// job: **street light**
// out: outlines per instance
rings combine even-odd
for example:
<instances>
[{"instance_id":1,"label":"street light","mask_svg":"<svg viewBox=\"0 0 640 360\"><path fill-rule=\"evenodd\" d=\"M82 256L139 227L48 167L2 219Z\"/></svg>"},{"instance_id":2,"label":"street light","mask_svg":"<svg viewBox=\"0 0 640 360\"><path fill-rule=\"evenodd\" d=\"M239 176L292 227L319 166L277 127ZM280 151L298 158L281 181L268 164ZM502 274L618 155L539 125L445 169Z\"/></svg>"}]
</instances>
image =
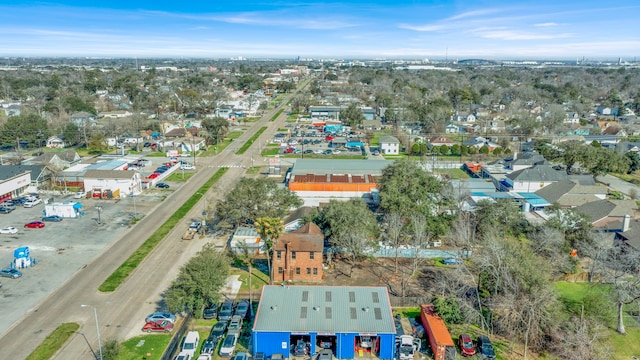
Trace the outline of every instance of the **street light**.
<instances>
[{"instance_id":1,"label":"street light","mask_svg":"<svg viewBox=\"0 0 640 360\"><path fill-rule=\"evenodd\" d=\"M96 324L96 328L98 340L99 350L99 360L102 360L103 358L102 348L101 343L101 338L100 334L98 318L97 311L96 307L95 307L91 305L82 304L81 307L92 307L94 310L94 315Z\"/></svg>"}]
</instances>

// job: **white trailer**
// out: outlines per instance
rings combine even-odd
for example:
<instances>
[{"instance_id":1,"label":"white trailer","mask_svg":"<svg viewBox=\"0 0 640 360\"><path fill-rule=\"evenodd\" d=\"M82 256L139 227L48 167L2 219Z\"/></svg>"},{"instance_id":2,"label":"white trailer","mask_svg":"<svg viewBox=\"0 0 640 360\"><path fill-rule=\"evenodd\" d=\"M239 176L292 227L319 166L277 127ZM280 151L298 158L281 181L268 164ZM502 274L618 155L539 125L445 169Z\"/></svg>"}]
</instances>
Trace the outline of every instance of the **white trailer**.
<instances>
[{"instance_id":1,"label":"white trailer","mask_svg":"<svg viewBox=\"0 0 640 360\"><path fill-rule=\"evenodd\" d=\"M82 215L82 204L75 202L66 202L64 203L54 203L45 205L44 216L51 216L56 215L65 218L76 218Z\"/></svg>"}]
</instances>

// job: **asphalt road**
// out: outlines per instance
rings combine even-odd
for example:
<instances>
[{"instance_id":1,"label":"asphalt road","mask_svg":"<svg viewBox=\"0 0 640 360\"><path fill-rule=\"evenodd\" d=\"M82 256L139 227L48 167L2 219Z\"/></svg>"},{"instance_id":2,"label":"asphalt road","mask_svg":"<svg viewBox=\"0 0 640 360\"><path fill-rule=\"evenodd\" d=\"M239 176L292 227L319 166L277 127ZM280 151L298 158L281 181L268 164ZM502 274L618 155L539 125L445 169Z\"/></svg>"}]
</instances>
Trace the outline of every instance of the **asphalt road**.
<instances>
[{"instance_id":1,"label":"asphalt road","mask_svg":"<svg viewBox=\"0 0 640 360\"><path fill-rule=\"evenodd\" d=\"M175 277L181 265L200 249L205 242L197 238L191 241L182 241L181 236L191 219L201 218L203 203L196 205L187 215L185 221L171 232L116 291L111 293L99 293L97 288L134 250L138 248L159 225L165 222L178 207L204 184L221 166L236 164L240 167L232 167L205 195L209 203L224 196L244 174L247 168L263 161L257 144L265 144L285 122L284 112L275 122L268 122L277 109L268 112L228 147L215 157L197 158L198 172L186 183L170 195L148 215L94 259L36 306L0 337L1 358L24 359L61 323L76 322L81 325L78 334L74 335L53 359L94 359L93 354L87 343L97 351L98 343L93 308L97 310L102 341L111 338L123 339L139 333L146 314L155 310L161 306L161 294ZM262 126L269 127L244 155L235 155L236 151ZM283 100L280 106L286 106L287 100ZM91 307L80 307L84 303Z\"/></svg>"}]
</instances>

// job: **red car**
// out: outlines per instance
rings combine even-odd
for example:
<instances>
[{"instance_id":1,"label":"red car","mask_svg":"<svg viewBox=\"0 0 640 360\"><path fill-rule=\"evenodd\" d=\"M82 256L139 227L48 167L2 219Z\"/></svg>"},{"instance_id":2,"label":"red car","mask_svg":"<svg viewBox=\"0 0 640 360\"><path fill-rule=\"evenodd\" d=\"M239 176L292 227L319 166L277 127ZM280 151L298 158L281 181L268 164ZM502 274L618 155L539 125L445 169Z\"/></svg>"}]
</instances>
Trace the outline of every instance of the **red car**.
<instances>
[{"instance_id":1,"label":"red car","mask_svg":"<svg viewBox=\"0 0 640 360\"><path fill-rule=\"evenodd\" d=\"M154 179L156 178L161 174L157 173L153 173L148 176L149 179Z\"/></svg>"},{"instance_id":2,"label":"red car","mask_svg":"<svg viewBox=\"0 0 640 360\"><path fill-rule=\"evenodd\" d=\"M45 227L45 223L40 221L35 221L28 223L24 225L24 228L41 228Z\"/></svg>"},{"instance_id":3,"label":"red car","mask_svg":"<svg viewBox=\"0 0 640 360\"><path fill-rule=\"evenodd\" d=\"M166 320L159 320L161 321L156 321L146 322L142 329L143 332L169 332L173 330L174 326L173 322Z\"/></svg>"},{"instance_id":4,"label":"red car","mask_svg":"<svg viewBox=\"0 0 640 360\"><path fill-rule=\"evenodd\" d=\"M462 356L472 356L476 354L476 349L474 344L472 340L468 334L461 334L459 337L458 342Z\"/></svg>"}]
</instances>

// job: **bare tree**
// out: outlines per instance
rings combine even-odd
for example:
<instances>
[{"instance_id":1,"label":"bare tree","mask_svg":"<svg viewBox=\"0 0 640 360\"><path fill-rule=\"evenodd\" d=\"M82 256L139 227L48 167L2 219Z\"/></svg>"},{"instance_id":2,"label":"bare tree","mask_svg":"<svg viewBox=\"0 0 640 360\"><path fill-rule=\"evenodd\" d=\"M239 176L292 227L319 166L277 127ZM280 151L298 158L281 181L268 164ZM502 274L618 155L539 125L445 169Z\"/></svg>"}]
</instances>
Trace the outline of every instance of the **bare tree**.
<instances>
[{"instance_id":1,"label":"bare tree","mask_svg":"<svg viewBox=\"0 0 640 360\"><path fill-rule=\"evenodd\" d=\"M389 241L391 246L393 246L395 250L395 254L394 271L396 274L398 271L398 266L399 248L401 244L402 240L402 232L404 228L404 223L402 218L400 214L394 212L388 214L385 216L386 220L386 237Z\"/></svg>"}]
</instances>

